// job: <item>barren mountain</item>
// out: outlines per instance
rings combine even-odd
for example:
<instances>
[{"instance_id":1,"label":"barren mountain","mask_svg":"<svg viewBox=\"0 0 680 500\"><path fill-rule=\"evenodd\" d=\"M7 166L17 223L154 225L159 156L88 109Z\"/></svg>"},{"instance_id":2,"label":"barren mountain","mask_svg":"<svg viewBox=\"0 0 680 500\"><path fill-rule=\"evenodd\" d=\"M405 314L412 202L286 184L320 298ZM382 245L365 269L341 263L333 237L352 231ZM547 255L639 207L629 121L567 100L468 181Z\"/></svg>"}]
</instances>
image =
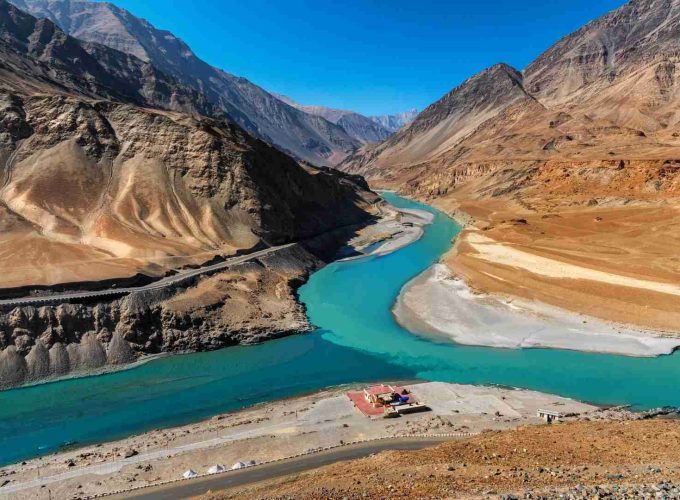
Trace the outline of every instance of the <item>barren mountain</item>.
<instances>
[{"instance_id":1,"label":"barren mountain","mask_svg":"<svg viewBox=\"0 0 680 500\"><path fill-rule=\"evenodd\" d=\"M379 124L388 131L392 133L396 132L400 129L409 124L415 119L418 114L417 110L414 108L405 112L389 115L382 115L369 117L375 122Z\"/></svg>"},{"instance_id":2,"label":"barren mountain","mask_svg":"<svg viewBox=\"0 0 680 500\"><path fill-rule=\"evenodd\" d=\"M396 166L409 165L430 160L451 149L473 132L483 123L499 114L502 110L519 101L532 105L534 100L527 95L522 86L522 75L516 70L504 64L499 64L469 79L420 113L412 123L381 144L365 148L346 160L346 170L362 170L365 166L374 165L377 170L384 164L391 170Z\"/></svg>"},{"instance_id":3,"label":"barren mountain","mask_svg":"<svg viewBox=\"0 0 680 500\"><path fill-rule=\"evenodd\" d=\"M48 20L38 20L10 6L3 1L0 10L0 49L2 56L0 63L0 88L12 91L75 93L89 97L104 97L124 100L142 105L163 107L168 109L219 116L221 111L209 103L204 96L159 71L151 65L133 56L111 50L98 44L82 42L68 36Z\"/></svg>"},{"instance_id":4,"label":"barren mountain","mask_svg":"<svg viewBox=\"0 0 680 500\"><path fill-rule=\"evenodd\" d=\"M599 91L611 88L633 73L646 72L651 68L658 78L659 91L668 90L665 85L669 84L668 73L672 72L680 44L678 37L680 30L680 2L673 0L632 0L620 8L592 22L560 41L544 53L525 69L526 88L540 100L549 105L587 100ZM626 82L629 88L644 82Z\"/></svg>"},{"instance_id":5,"label":"barren mountain","mask_svg":"<svg viewBox=\"0 0 680 500\"><path fill-rule=\"evenodd\" d=\"M210 102L220 107L235 122L250 133L273 144L296 157L318 165L334 165L360 144L348 135L343 128L318 116L308 114L286 104L253 83L209 65L196 56L184 42L169 32L157 29L149 23L111 4L86 0L11 0L15 5L37 17L47 18L59 26L67 33L81 40L97 43L137 57L203 94Z\"/></svg>"},{"instance_id":6,"label":"barren mountain","mask_svg":"<svg viewBox=\"0 0 680 500\"><path fill-rule=\"evenodd\" d=\"M677 309L678 300L673 294L663 292L665 284L680 282L680 271L668 243L680 239L674 207L680 194L680 126L677 112L680 103L677 69L680 38L677 36L680 0L635 0L589 24L555 44L522 72L499 64L469 79L421 113L414 122L381 144L364 147L341 165L342 170L366 175L376 186L392 187L435 204L467 221L477 221L459 237L456 249L446 260L456 273L478 290L538 300L612 320L624 321L661 330L677 330L677 319L668 314ZM556 272L566 262L587 268L591 280L567 279ZM649 282L643 289L621 285L623 275ZM533 255L533 264L521 263L516 248ZM491 241L481 245L475 230L483 229ZM589 273L592 270L607 272L607 276Z\"/></svg>"},{"instance_id":7,"label":"barren mountain","mask_svg":"<svg viewBox=\"0 0 680 500\"><path fill-rule=\"evenodd\" d=\"M132 361L138 353L213 348L294 333L308 328L293 291L342 241L342 233L371 220L372 205L377 199L361 179L326 168L304 167L281 151L247 134L237 124L197 114L211 107L203 96L140 59L99 44L75 40L46 19L39 20L0 0L0 266L3 295L55 292L56 285L85 289L115 278L133 281L174 272L179 268L233 255L240 250L304 240L308 242L211 276L194 278L155 292L133 293L124 298L43 306L0 306L0 387L60 374Z\"/></svg>"},{"instance_id":8,"label":"barren mountain","mask_svg":"<svg viewBox=\"0 0 680 500\"><path fill-rule=\"evenodd\" d=\"M331 122L340 126L352 137L362 144L369 144L381 142L393 133L386 129L379 123L372 119L355 112L318 106L303 105L296 102L285 96L277 95L277 97L286 103L311 115L320 116Z\"/></svg>"}]
</instances>

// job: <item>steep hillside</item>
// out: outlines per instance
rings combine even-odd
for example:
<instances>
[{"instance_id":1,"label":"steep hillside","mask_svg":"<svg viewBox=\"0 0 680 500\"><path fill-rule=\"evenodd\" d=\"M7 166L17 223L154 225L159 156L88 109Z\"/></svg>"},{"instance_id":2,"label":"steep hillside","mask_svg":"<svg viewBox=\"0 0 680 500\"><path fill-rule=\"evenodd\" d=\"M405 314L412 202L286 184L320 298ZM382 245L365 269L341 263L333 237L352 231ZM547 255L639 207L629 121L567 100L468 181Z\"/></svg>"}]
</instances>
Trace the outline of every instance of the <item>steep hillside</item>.
<instances>
[{"instance_id":1,"label":"steep hillside","mask_svg":"<svg viewBox=\"0 0 680 500\"><path fill-rule=\"evenodd\" d=\"M13 7L4 0L0 0L0 50L2 57L0 64L0 88L12 91L74 93L89 97L104 97L124 100L148 106L157 106L185 112L220 115L219 110L207 102L206 98L191 88L180 83L137 58L94 43L85 43L68 36L50 21L37 19Z\"/></svg>"},{"instance_id":2,"label":"steep hillside","mask_svg":"<svg viewBox=\"0 0 680 500\"><path fill-rule=\"evenodd\" d=\"M66 32L78 39L97 43L137 57L203 94L211 103L217 105L235 122L250 133L273 144L296 157L318 165L334 165L360 144L348 135L343 128L320 117L305 113L286 104L253 83L209 65L196 56L184 42L171 33L157 29L147 22L112 4L85 0L11 0L15 5L35 16L49 19L58 25Z\"/></svg>"},{"instance_id":3,"label":"steep hillside","mask_svg":"<svg viewBox=\"0 0 680 500\"><path fill-rule=\"evenodd\" d=\"M673 66L680 44L678 39L680 16L680 3L676 0L632 0L620 8L592 22L558 42L528 66L525 71L526 88L541 101L551 105L590 98L599 90L608 88L619 80L650 65L659 68L659 80L664 80L663 74L669 66Z\"/></svg>"},{"instance_id":4,"label":"steep hillside","mask_svg":"<svg viewBox=\"0 0 680 500\"><path fill-rule=\"evenodd\" d=\"M680 239L675 210L680 192L680 171L676 165L680 154L680 81L677 69L680 41L677 31L680 2L676 0L633 0L559 41L521 72L500 64L472 77L421 113L412 124L379 145L366 146L340 165L344 171L365 174L374 185L396 189L439 206L471 225L458 237L456 249L446 258L446 264L474 290L539 301L590 315L668 332L677 332L678 298L666 285L680 282L680 271L669 243ZM582 270L564 274L565 264L580 266ZM590 279L570 279L577 274Z\"/></svg>"},{"instance_id":5,"label":"steep hillside","mask_svg":"<svg viewBox=\"0 0 680 500\"><path fill-rule=\"evenodd\" d=\"M677 110L679 99L676 67L680 45L675 34L680 7L680 2L673 0L646 1L633 0L620 8L589 24L555 44L520 73L503 65L497 65L471 78L425 110L411 125L378 146L365 148L346 161L343 168L366 173L378 178L383 167L394 175L400 168L435 161L439 164L453 165L462 160L567 159L609 160L613 158L662 160L674 157L680 144ZM505 74L513 83L511 87L500 87Z\"/></svg>"},{"instance_id":6,"label":"steep hillside","mask_svg":"<svg viewBox=\"0 0 680 500\"><path fill-rule=\"evenodd\" d=\"M277 95L277 97L286 103L309 114L322 117L327 120L342 127L348 134L362 144L368 144L377 143L382 141L391 135L391 132L386 129L378 122L373 119L351 111L329 108L321 106L315 106L303 105L296 102L285 96Z\"/></svg>"},{"instance_id":7,"label":"steep hillside","mask_svg":"<svg viewBox=\"0 0 680 500\"><path fill-rule=\"evenodd\" d=\"M353 172L360 171L376 177L384 166L390 176L401 167L426 162L451 151L462 141L477 130L483 123L495 117L505 109L517 103L527 106L535 106L535 101L523 90L521 73L505 64L498 64L467 80L420 113L412 123L381 144L374 146L367 146L346 160L340 168Z\"/></svg>"},{"instance_id":8,"label":"steep hillside","mask_svg":"<svg viewBox=\"0 0 680 500\"><path fill-rule=\"evenodd\" d=\"M0 237L0 288L3 296L56 295L64 288L117 290L116 285L172 274L186 266L221 260L256 247L315 239L208 276L194 277L157 290L132 293L122 298L53 301L46 306L7 304L0 306L0 389L23 382L130 362L142 353L211 349L295 333L310 328L293 290L358 226L372 221L372 205L378 200L362 179L327 168L304 167L281 151L249 135L234 123L199 115L202 110L213 111L203 96L140 59L91 42L82 42L65 34L50 21L37 19L0 0Z\"/></svg>"}]
</instances>

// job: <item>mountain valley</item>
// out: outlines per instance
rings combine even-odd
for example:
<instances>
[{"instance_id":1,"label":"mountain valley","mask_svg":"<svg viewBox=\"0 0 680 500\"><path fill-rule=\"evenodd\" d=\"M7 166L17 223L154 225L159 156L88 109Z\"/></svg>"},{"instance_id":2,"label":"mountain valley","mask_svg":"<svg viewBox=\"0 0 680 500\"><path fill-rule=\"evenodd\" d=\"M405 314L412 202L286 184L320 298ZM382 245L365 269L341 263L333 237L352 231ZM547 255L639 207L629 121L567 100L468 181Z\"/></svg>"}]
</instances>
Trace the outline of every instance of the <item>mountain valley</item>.
<instances>
[{"instance_id":1,"label":"mountain valley","mask_svg":"<svg viewBox=\"0 0 680 500\"><path fill-rule=\"evenodd\" d=\"M467 80L419 114L415 121L379 145L367 145L340 165L341 170L365 175L374 186L395 189L446 210L468 225L445 260L455 276L463 277L474 290L534 300L613 321L619 321L664 332L677 330L677 296L663 292L666 283L677 283L680 273L673 249L680 237L674 206L679 194L680 121L677 116L678 97L676 17L680 14L680 3L674 0L634 0L559 41L522 71L500 63ZM515 260L511 249L529 253L528 259L549 259L553 268L571 264L611 274L603 279L573 278ZM624 276L653 282L647 289L621 285Z\"/></svg>"}]
</instances>

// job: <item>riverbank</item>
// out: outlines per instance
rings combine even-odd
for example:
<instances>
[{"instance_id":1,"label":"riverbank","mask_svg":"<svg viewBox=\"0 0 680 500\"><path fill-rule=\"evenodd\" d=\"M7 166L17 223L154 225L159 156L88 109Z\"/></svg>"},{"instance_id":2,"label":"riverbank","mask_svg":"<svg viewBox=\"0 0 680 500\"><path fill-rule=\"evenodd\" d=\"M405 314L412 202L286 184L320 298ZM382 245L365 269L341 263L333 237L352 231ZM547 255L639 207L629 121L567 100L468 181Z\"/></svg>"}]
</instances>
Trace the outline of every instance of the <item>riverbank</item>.
<instances>
[{"instance_id":1,"label":"riverbank","mask_svg":"<svg viewBox=\"0 0 680 500\"><path fill-rule=\"evenodd\" d=\"M311 274L338 257L338 251L358 257L387 255L420 239L424 233L423 227L433 222L433 216L424 210L400 210L385 201L372 206L377 215L374 221L330 232L298 244L281 245L187 270L137 288L116 288L95 292L78 292L0 301L0 334L14 341L4 348L0 341L0 389L105 373L130 368L158 354L179 354L255 343L310 331L311 327L295 292Z\"/></svg>"},{"instance_id":2,"label":"riverbank","mask_svg":"<svg viewBox=\"0 0 680 500\"><path fill-rule=\"evenodd\" d=\"M307 452L311 450L359 440L391 436L426 434L458 434L462 436L483 431L508 429L523 425L541 423L535 412L540 408L551 408L564 414L573 414L572 418L605 418L607 414L596 407L572 400L538 392L490 387L429 382L407 384L407 388L420 400L432 408L430 412L403 416L397 419L369 419L357 410L345 394L350 389L359 389L360 385L345 386L291 399L260 405L237 412L219 415L195 424L155 431L107 444L91 446L32 460L0 469L0 495L6 494L16 498L31 498L48 488L54 498L77 496L84 497L178 479L189 468L203 475L211 466L221 465L229 469L236 462L263 462Z\"/></svg>"},{"instance_id":3,"label":"riverbank","mask_svg":"<svg viewBox=\"0 0 680 500\"><path fill-rule=\"evenodd\" d=\"M675 258L680 216L672 203L610 199L551 202L542 199L522 202L493 199L470 199L466 193L461 193L460 198L434 201L434 205L449 213L468 213L472 222L459 234L455 247L440 260L456 275L463 278L472 289L481 293L539 302L607 322L629 325L634 329L661 333L665 336L680 337L680 285L680 269Z\"/></svg>"},{"instance_id":4,"label":"riverbank","mask_svg":"<svg viewBox=\"0 0 680 500\"><path fill-rule=\"evenodd\" d=\"M658 356L672 353L680 344L680 339L661 336L623 326L611 324L541 303L473 292L463 279L456 278L444 264L436 264L404 286L393 308L395 318L404 328L442 340L454 341L460 344L507 348L543 348L564 349L632 356Z\"/></svg>"}]
</instances>

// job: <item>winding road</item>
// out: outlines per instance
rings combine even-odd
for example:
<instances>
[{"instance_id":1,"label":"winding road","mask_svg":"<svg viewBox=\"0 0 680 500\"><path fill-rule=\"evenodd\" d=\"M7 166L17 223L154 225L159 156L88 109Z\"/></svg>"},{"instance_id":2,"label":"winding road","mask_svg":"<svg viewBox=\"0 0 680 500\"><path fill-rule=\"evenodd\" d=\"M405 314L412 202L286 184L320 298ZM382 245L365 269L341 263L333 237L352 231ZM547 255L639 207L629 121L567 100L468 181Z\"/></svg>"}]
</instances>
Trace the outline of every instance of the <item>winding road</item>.
<instances>
[{"instance_id":1,"label":"winding road","mask_svg":"<svg viewBox=\"0 0 680 500\"><path fill-rule=\"evenodd\" d=\"M0 300L0 307L38 306L46 305L52 303L59 303L83 299L120 297L135 292L156 290L171 286L190 278L204 274L217 271L274 253L293 246L298 243L288 243L288 244L276 246L244 255L229 258L222 262L193 269L182 271L149 284L137 287L111 288L105 290L93 291L66 292L40 296L32 296Z\"/></svg>"}]
</instances>

